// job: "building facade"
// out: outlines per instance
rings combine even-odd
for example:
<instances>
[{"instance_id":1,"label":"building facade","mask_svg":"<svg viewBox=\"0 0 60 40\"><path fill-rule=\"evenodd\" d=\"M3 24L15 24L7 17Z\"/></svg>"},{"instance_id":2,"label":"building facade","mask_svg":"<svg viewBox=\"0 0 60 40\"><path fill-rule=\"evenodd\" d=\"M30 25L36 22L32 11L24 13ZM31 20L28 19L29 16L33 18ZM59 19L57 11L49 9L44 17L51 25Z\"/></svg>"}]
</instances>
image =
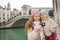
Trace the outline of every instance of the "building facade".
<instances>
[{"instance_id":1,"label":"building facade","mask_svg":"<svg viewBox=\"0 0 60 40\"><path fill-rule=\"evenodd\" d=\"M0 25L2 25L9 21L15 17L17 17L19 15L20 11L19 10L14 8L12 12L11 10L10 3L8 1L7 6L4 7L0 6Z\"/></svg>"}]
</instances>

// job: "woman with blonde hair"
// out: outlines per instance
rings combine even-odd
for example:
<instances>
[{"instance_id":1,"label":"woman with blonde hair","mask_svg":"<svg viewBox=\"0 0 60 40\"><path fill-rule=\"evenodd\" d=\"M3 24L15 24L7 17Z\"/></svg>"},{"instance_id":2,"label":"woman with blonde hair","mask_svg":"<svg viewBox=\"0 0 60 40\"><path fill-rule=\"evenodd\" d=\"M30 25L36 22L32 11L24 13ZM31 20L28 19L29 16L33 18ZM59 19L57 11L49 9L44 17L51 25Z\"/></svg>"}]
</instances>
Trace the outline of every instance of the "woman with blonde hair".
<instances>
[{"instance_id":1,"label":"woman with blonde hair","mask_svg":"<svg viewBox=\"0 0 60 40\"><path fill-rule=\"evenodd\" d=\"M28 40L44 40L45 37L44 37L42 24L41 19L41 15L39 9L32 9L31 12L31 17L27 22L25 27L25 31L28 37Z\"/></svg>"}]
</instances>

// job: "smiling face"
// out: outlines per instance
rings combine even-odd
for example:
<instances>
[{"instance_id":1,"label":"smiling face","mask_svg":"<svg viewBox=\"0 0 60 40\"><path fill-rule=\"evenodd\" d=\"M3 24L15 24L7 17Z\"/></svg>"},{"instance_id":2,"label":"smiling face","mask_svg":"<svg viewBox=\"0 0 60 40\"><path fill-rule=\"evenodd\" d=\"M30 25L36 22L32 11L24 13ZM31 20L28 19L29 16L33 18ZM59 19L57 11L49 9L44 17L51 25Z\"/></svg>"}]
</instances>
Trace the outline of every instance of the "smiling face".
<instances>
[{"instance_id":1,"label":"smiling face","mask_svg":"<svg viewBox=\"0 0 60 40\"><path fill-rule=\"evenodd\" d=\"M40 14L34 14L34 20L36 21L40 21Z\"/></svg>"},{"instance_id":2,"label":"smiling face","mask_svg":"<svg viewBox=\"0 0 60 40\"><path fill-rule=\"evenodd\" d=\"M47 15L43 15L41 16L42 20L47 20L48 18L48 16Z\"/></svg>"}]
</instances>

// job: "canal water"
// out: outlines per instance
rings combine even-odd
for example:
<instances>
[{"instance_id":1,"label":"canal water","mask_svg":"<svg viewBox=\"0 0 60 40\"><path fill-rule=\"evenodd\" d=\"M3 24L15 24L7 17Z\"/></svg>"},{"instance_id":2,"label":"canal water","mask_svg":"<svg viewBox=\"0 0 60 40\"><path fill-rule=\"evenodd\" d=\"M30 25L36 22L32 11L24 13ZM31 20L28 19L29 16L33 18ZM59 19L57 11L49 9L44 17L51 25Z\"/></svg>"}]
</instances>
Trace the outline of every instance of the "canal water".
<instances>
[{"instance_id":1,"label":"canal water","mask_svg":"<svg viewBox=\"0 0 60 40\"><path fill-rule=\"evenodd\" d=\"M1 29L0 32L0 40L27 40L27 36L25 35L24 28L17 28L13 29Z\"/></svg>"}]
</instances>

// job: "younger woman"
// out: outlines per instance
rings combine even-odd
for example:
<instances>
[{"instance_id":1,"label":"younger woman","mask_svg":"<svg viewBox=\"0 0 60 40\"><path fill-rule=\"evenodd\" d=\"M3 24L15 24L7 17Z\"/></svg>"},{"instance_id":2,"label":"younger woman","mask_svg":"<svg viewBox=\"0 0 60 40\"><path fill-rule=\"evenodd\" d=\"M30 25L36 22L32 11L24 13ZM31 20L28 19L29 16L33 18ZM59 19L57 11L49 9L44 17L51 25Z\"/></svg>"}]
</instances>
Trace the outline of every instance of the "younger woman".
<instances>
[{"instance_id":1,"label":"younger woman","mask_svg":"<svg viewBox=\"0 0 60 40\"><path fill-rule=\"evenodd\" d=\"M31 16L32 14L31 18L27 21L25 28L26 34L27 32L28 40L44 40L43 28L41 24L41 20L40 16L41 16L39 9L32 9L31 12Z\"/></svg>"}]
</instances>

